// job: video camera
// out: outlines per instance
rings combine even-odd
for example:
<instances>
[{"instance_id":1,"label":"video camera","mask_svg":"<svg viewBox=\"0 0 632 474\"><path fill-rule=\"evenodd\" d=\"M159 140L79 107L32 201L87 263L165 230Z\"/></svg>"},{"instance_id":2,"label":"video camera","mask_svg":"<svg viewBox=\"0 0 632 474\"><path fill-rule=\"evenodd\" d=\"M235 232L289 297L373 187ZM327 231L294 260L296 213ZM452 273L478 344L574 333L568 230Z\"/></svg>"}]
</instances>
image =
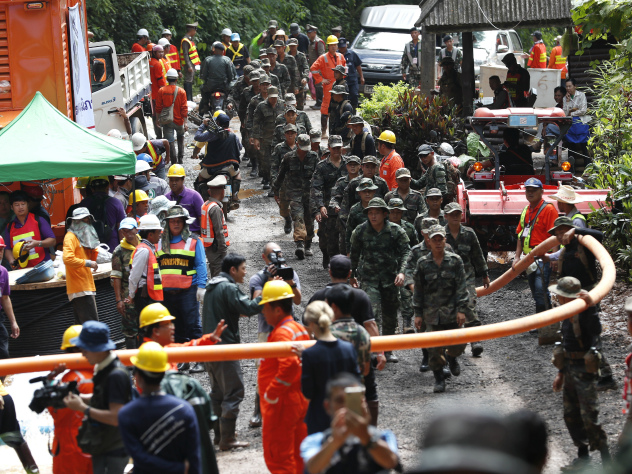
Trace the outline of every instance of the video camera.
<instances>
[{"instance_id":1,"label":"video camera","mask_svg":"<svg viewBox=\"0 0 632 474\"><path fill-rule=\"evenodd\" d=\"M276 267L276 271L275 275L277 275L286 281L293 279L294 272L293 268L286 265L286 261L282 254L282 250L277 250L269 253L268 258L272 264Z\"/></svg>"},{"instance_id":2,"label":"video camera","mask_svg":"<svg viewBox=\"0 0 632 474\"><path fill-rule=\"evenodd\" d=\"M70 392L79 395L79 391L77 388L77 381L72 381L66 384L59 383L52 385L45 385L42 388L35 390L32 400L28 407L33 411L38 414L42 413L47 407L60 408L67 408L63 401L63 400ZM46 382L48 380L46 376L42 376L29 380L30 383Z\"/></svg>"}]
</instances>

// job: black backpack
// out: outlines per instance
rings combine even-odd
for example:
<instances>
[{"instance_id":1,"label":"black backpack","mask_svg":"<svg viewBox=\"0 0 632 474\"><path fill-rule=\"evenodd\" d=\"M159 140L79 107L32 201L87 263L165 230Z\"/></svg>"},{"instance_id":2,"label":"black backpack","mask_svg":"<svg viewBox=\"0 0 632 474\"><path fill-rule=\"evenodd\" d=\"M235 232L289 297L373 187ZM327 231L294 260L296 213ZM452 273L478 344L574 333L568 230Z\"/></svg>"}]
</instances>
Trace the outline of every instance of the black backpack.
<instances>
[{"instance_id":1,"label":"black backpack","mask_svg":"<svg viewBox=\"0 0 632 474\"><path fill-rule=\"evenodd\" d=\"M112 234L112 229L106 221L106 215L105 208L107 200L111 198L109 196L93 195L91 205L89 206L89 210L94 218L94 227L101 243L108 243Z\"/></svg>"}]
</instances>

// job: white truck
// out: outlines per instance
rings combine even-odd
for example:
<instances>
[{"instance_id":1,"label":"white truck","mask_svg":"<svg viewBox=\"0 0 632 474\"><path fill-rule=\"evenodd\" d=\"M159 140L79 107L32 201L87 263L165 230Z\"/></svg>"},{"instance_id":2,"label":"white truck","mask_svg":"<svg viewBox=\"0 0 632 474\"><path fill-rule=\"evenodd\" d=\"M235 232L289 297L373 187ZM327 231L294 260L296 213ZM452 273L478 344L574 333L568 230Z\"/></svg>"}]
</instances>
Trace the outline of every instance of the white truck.
<instances>
[{"instance_id":1,"label":"white truck","mask_svg":"<svg viewBox=\"0 0 632 474\"><path fill-rule=\"evenodd\" d=\"M127 134L123 120L116 112L119 107L124 109L128 115L133 133L141 132L147 137L147 128L144 115L151 115L151 81L149 63L149 52L116 54L114 43L109 41L104 41L89 44L93 107L96 131L105 134L114 129L118 129L125 138Z\"/></svg>"}]
</instances>

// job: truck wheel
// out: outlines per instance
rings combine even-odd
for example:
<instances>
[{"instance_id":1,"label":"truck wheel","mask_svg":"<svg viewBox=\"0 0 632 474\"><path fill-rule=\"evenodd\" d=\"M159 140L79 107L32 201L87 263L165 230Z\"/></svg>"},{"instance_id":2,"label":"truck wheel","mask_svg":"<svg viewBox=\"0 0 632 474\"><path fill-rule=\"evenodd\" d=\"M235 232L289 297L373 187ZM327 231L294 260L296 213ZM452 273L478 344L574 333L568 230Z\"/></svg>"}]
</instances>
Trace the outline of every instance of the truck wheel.
<instances>
[{"instance_id":1,"label":"truck wheel","mask_svg":"<svg viewBox=\"0 0 632 474\"><path fill-rule=\"evenodd\" d=\"M142 122L138 117L131 117L130 119L130 123L132 130L132 134L138 133L142 133L143 135L147 136L147 134Z\"/></svg>"}]
</instances>

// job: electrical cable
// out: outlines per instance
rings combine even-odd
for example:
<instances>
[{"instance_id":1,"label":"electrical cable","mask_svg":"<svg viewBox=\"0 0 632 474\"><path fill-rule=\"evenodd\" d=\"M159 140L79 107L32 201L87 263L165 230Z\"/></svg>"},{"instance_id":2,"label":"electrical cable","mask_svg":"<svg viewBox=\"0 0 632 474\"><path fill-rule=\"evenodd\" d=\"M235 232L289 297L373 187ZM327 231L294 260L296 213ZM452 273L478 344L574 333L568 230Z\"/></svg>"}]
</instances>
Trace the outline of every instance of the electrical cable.
<instances>
[{"instance_id":1,"label":"electrical cable","mask_svg":"<svg viewBox=\"0 0 632 474\"><path fill-rule=\"evenodd\" d=\"M475 0L478 8L481 13L484 17L490 26L491 25L494 29L498 30L502 29L493 24L491 20L488 17L482 8L479 2L479 0ZM518 27L524 20L525 19L522 19L516 24L510 28L507 29L514 29Z\"/></svg>"}]
</instances>

